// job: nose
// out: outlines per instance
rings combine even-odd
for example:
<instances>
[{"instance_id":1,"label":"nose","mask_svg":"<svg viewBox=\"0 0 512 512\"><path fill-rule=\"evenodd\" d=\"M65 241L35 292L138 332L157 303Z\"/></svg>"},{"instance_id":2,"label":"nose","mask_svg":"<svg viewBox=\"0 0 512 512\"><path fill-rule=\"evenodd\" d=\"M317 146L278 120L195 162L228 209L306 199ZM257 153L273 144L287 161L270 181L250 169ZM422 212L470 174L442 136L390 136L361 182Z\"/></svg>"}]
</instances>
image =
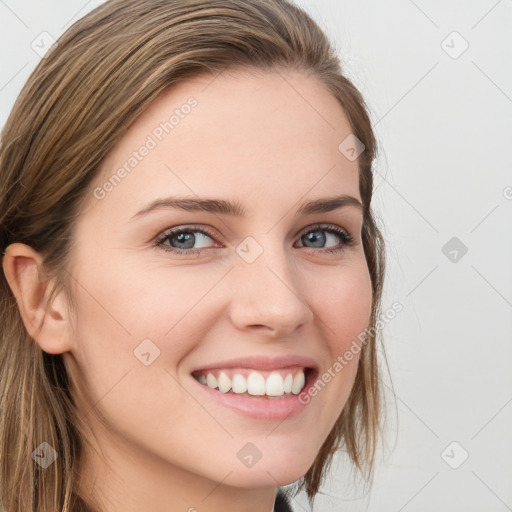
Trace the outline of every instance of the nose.
<instances>
[{"instance_id":1,"label":"nose","mask_svg":"<svg viewBox=\"0 0 512 512\"><path fill-rule=\"evenodd\" d=\"M230 313L231 320L238 329L244 331L260 331L266 335L275 338L287 337L311 321L313 317L313 313L304 296L304 290L306 285L298 274L293 272L289 261L283 250L265 248L262 254L252 263L248 263L241 258L236 262L235 269L231 274L232 286Z\"/></svg>"}]
</instances>

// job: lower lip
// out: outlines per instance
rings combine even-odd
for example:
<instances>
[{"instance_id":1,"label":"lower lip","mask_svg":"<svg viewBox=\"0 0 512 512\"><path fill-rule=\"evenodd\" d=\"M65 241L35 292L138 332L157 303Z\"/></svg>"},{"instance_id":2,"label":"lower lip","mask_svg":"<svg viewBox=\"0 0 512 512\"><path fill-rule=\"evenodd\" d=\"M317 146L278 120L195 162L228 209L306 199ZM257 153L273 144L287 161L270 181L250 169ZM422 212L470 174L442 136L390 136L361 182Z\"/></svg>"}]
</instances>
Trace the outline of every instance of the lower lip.
<instances>
[{"instance_id":1,"label":"lower lip","mask_svg":"<svg viewBox=\"0 0 512 512\"><path fill-rule=\"evenodd\" d=\"M224 393L213 389L201 383L192 377L195 383L202 389L205 394L224 406L235 411L240 414L255 419L269 421L281 421L292 418L304 410L309 403L303 404L299 401L299 397L303 394L308 392L309 388L313 386L314 382L314 376L313 372L308 372L303 390L297 395L291 395L285 398L275 398L271 399L264 397L256 396L252 398L231 393Z\"/></svg>"}]
</instances>

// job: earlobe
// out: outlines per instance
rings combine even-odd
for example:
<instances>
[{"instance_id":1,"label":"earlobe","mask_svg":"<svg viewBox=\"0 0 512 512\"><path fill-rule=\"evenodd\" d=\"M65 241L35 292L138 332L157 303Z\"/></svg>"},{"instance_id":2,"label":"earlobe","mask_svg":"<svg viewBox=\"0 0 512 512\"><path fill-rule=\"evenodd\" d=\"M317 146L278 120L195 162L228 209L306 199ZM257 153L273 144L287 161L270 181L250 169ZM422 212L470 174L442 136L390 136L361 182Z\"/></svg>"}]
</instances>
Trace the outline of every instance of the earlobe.
<instances>
[{"instance_id":1,"label":"earlobe","mask_svg":"<svg viewBox=\"0 0 512 512\"><path fill-rule=\"evenodd\" d=\"M63 353L70 350L71 346L69 336L68 321L66 307L62 292L55 296L49 305L48 301L54 282L46 278L42 256L29 246L21 243L13 243L7 247L2 262L4 273L17 302L20 313L26 329L43 351L53 354Z\"/></svg>"}]
</instances>

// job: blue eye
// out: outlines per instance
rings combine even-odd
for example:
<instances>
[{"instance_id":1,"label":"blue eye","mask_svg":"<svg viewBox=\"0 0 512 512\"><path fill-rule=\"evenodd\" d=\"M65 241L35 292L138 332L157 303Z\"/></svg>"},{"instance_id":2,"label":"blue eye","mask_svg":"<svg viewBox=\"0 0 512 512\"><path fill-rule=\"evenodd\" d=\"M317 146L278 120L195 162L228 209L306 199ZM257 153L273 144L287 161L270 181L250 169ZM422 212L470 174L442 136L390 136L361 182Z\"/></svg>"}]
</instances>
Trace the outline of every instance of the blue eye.
<instances>
[{"instance_id":1,"label":"blue eye","mask_svg":"<svg viewBox=\"0 0 512 512\"><path fill-rule=\"evenodd\" d=\"M319 248L318 245L322 245L327 242L328 238L324 233L328 233L330 235L341 240L341 244L331 248L325 249L321 247L323 253L333 253L341 251L345 249L345 247L355 245L355 239L344 229L337 226L329 225L325 226L319 225L317 226L309 227L300 237L301 242L304 243L304 239L309 243L317 244L314 248Z\"/></svg>"},{"instance_id":2,"label":"blue eye","mask_svg":"<svg viewBox=\"0 0 512 512\"><path fill-rule=\"evenodd\" d=\"M187 252L187 254L194 253L198 253L197 247L194 248L195 244L199 243L201 248L205 248L204 244L205 240L213 237L206 230L192 227L184 228L172 229L165 233L163 237L157 241L157 245L160 246L166 250L177 253Z\"/></svg>"},{"instance_id":3,"label":"blue eye","mask_svg":"<svg viewBox=\"0 0 512 512\"><path fill-rule=\"evenodd\" d=\"M173 228L163 233L155 242L155 246L172 253L184 256L194 254L199 254L201 250L213 248L214 246L203 245L208 243L206 239L215 240L215 235L208 229L204 227L192 226L187 227ZM321 249L320 253L335 253L344 250L345 248L356 244L355 240L345 229L332 225L315 225L302 232L299 238L301 246L312 250ZM339 239L339 243L335 247L327 248L322 247L333 237ZM312 247L305 246L308 243L314 244ZM195 244L200 244L199 248Z\"/></svg>"}]
</instances>

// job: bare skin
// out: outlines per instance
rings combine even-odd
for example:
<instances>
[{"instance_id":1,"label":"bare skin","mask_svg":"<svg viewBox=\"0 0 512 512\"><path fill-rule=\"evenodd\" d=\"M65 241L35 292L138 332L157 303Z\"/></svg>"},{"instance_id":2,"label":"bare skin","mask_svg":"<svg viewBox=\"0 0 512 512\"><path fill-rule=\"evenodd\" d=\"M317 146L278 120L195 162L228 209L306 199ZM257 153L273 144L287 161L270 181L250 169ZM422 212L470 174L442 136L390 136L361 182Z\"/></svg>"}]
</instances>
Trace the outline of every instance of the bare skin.
<instances>
[{"instance_id":1,"label":"bare skin","mask_svg":"<svg viewBox=\"0 0 512 512\"><path fill-rule=\"evenodd\" d=\"M270 512L278 486L295 482L307 472L344 406L354 382L358 360L357 354L298 414L278 422L250 418L207 397L190 373L200 365L240 357L297 355L314 359L322 375L369 324L372 296L370 278L361 241L362 211L351 205L328 212L296 216L299 206L311 200L347 195L360 200L357 162L345 158L337 147L352 131L341 106L316 78L285 70L260 73L224 72L216 78L206 75L183 82L163 93L130 128L105 161L93 186L110 189L99 199L93 195L77 223L70 270L76 313L70 314L63 294L58 295L46 315L42 306L47 284L40 282L41 256L24 244L11 244L4 259L4 269L17 298L26 327L44 351L63 354L68 370L80 387L73 390L95 439L97 450L87 450L81 484L85 492L99 496L108 512L150 510L154 512ZM150 202L171 196L223 199L239 203L246 211L246 217L162 207L136 217ZM114 187L101 187L151 136L158 144ZM158 141L153 131L193 95L198 104ZM177 234L155 247L154 242L170 228L187 226L196 242L192 249L179 249ZM262 455L257 463L248 468L236 454L250 442ZM249 236L256 242L248 251L263 250L250 264L235 250ZM314 224L343 228L356 243L344 246L343 238ZM147 338L146 363L160 350L159 356L146 366L133 352ZM303 235L317 232L324 245L314 244ZM196 232L206 227L211 234ZM42 330L35 329L44 318Z\"/></svg>"}]
</instances>

